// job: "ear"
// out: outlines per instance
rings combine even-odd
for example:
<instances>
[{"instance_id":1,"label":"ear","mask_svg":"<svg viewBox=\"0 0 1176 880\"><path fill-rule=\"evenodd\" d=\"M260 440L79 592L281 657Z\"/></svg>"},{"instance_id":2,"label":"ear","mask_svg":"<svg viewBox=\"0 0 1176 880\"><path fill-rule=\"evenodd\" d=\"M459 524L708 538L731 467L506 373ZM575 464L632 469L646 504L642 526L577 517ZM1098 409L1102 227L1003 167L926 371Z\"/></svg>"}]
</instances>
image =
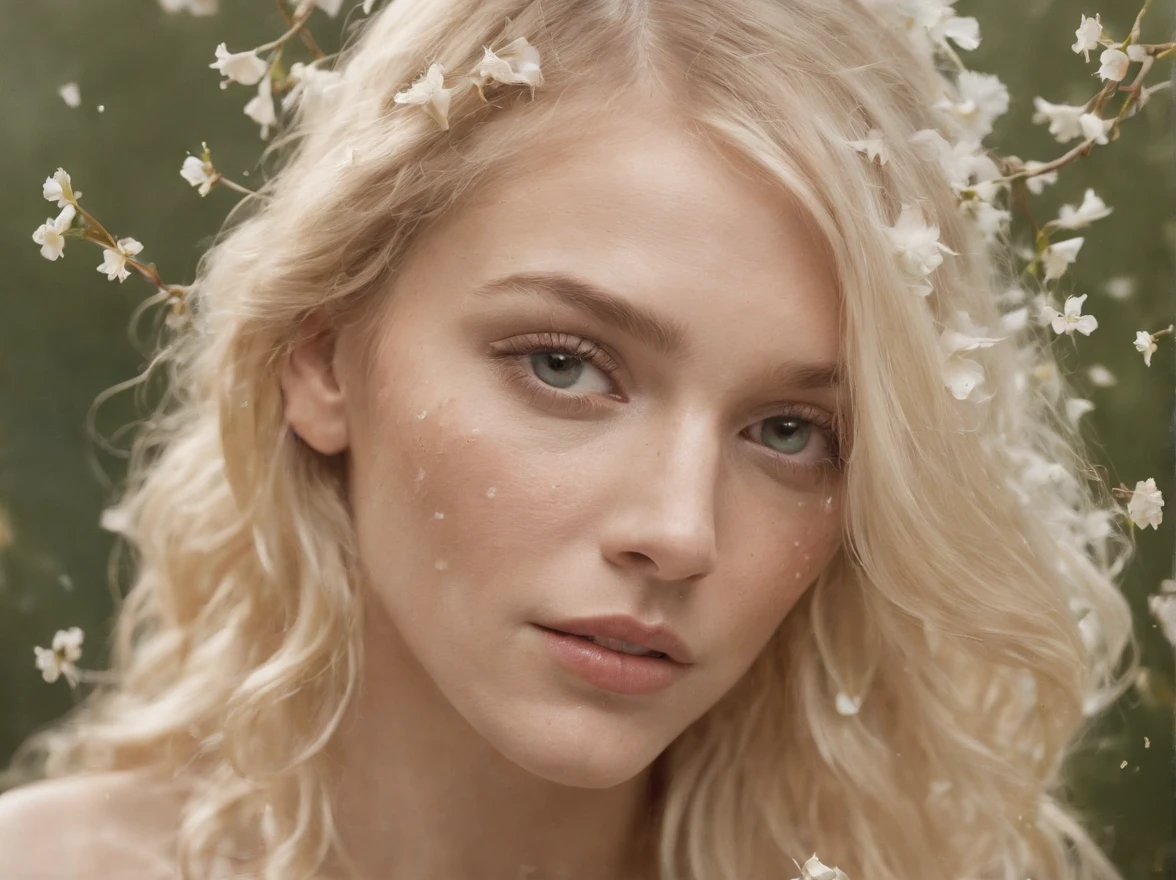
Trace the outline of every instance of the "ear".
<instances>
[{"instance_id":1,"label":"ear","mask_svg":"<svg viewBox=\"0 0 1176 880\"><path fill-rule=\"evenodd\" d=\"M303 335L290 354L283 367L280 381L283 392L285 418L296 434L313 449L325 455L334 455L349 448L344 389L338 379L335 361L335 337L321 317L314 317L304 325Z\"/></svg>"}]
</instances>

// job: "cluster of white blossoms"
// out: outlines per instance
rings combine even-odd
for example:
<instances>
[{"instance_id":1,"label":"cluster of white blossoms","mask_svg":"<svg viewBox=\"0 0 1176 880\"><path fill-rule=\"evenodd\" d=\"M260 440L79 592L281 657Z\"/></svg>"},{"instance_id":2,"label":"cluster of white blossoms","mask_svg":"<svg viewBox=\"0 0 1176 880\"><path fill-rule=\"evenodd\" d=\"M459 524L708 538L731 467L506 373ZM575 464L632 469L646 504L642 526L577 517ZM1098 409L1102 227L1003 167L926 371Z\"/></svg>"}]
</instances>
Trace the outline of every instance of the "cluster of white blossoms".
<instances>
[{"instance_id":1,"label":"cluster of white blossoms","mask_svg":"<svg viewBox=\"0 0 1176 880\"><path fill-rule=\"evenodd\" d=\"M848 875L839 868L827 866L820 861L815 853L801 866L797 865L801 871L801 877L794 880L849 880Z\"/></svg>"},{"instance_id":2,"label":"cluster of white blossoms","mask_svg":"<svg viewBox=\"0 0 1176 880\"><path fill-rule=\"evenodd\" d=\"M945 95L934 104L959 122L959 133L953 142L936 129L922 129L909 138L922 158L938 163L957 197L959 208L990 244L1005 236L1012 214L996 202L1018 180L1035 196L1057 180L1058 169L1089 153L1094 146L1108 143L1119 122L1143 108L1152 92L1169 84L1165 82L1148 89L1137 84L1157 58L1172 54L1176 44L1138 44L1138 23L1126 40L1116 42L1105 33L1099 16L1082 16L1071 50L1089 62L1091 51L1102 49L1096 74L1104 84L1099 96L1081 106L1053 104L1037 96L1034 123L1049 123L1049 131L1060 144L1081 137L1082 143L1051 163L1005 157L1011 172L1004 175L981 143L1009 107L1009 92L997 76L965 70L951 45L969 51L981 43L976 19L955 16L951 0L862 0L904 28L915 46L926 53L946 55L959 72L954 82L944 78ZM1016 285L1000 297L1003 305L1022 306L1002 314L1000 333L976 325L966 311L955 311L940 332L943 384L956 400L984 403L992 395L984 390L985 368L968 354L995 345L1027 324L1032 308L1039 326L1048 327L1058 336L1089 335L1099 327L1097 317L1082 312L1088 295L1069 295L1059 311L1047 293L1038 293L1028 305L1026 292ZM1062 205L1056 218L1035 229L1037 251L1025 254L1028 272L1036 274L1045 285L1059 281L1077 259L1086 237L1078 235L1051 242L1051 233L1083 229L1113 212L1091 188L1087 188L1080 206ZM933 274L954 251L939 240L939 225L926 219L919 208L905 203L887 232L897 260L914 293L927 298L934 292ZM1162 499L1152 479L1123 494L1131 499L1127 512L1133 524L1159 526ZM871 127L861 139L846 139L846 145L882 166L891 154L882 132ZM1133 342L1148 367L1159 337L1174 332L1172 326L1155 332L1138 331ZM1116 117L1104 118L1099 112L1117 88L1131 95ZM1073 424L1095 407L1089 399L1067 399L1066 413ZM1091 380L1104 387L1117 381L1101 364ZM1135 85L1119 87L1134 62L1142 66ZM1056 382L1057 376L1043 367L1035 377L1042 382ZM847 708L856 704L848 697L838 702ZM1045 462L1031 462L1026 466L1045 467Z\"/></svg>"}]
</instances>

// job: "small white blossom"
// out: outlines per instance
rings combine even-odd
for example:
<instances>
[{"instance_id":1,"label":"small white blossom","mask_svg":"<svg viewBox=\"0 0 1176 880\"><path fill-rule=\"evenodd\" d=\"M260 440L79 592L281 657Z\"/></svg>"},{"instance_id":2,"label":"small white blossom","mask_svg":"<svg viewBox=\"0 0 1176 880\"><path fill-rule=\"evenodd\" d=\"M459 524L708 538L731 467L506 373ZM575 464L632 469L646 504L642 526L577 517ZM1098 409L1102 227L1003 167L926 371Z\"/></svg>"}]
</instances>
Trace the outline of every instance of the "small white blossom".
<instances>
[{"instance_id":1,"label":"small white blossom","mask_svg":"<svg viewBox=\"0 0 1176 880\"><path fill-rule=\"evenodd\" d=\"M323 11L332 18L336 17L342 6L344 0L314 0L314 5ZM300 0L289 0L289 5L295 7L299 5Z\"/></svg>"},{"instance_id":2,"label":"small white blossom","mask_svg":"<svg viewBox=\"0 0 1176 880\"><path fill-rule=\"evenodd\" d=\"M997 187L986 182L1001 176L1000 170L977 139L968 137L960 138L955 143L950 142L934 129L923 129L914 133L908 140L922 157L929 161L938 161L953 190L958 196L964 189L972 189L977 197L989 202L996 193Z\"/></svg>"},{"instance_id":3,"label":"small white blossom","mask_svg":"<svg viewBox=\"0 0 1176 880\"><path fill-rule=\"evenodd\" d=\"M1176 580L1166 579L1161 582L1161 589L1159 594L1153 594L1148 597L1149 610L1159 623L1164 636L1172 645L1176 647Z\"/></svg>"},{"instance_id":4,"label":"small white blossom","mask_svg":"<svg viewBox=\"0 0 1176 880\"><path fill-rule=\"evenodd\" d=\"M1084 106L1053 104L1040 97L1034 97L1034 103L1036 110L1032 118L1032 123L1039 124L1048 121L1050 134L1060 143L1064 143L1083 136L1083 130L1079 120L1087 111Z\"/></svg>"},{"instance_id":5,"label":"small white blossom","mask_svg":"<svg viewBox=\"0 0 1176 880\"><path fill-rule=\"evenodd\" d=\"M941 365L944 385L958 401L970 399L977 403L987 400L987 396L973 395L985 381L986 375L984 368L980 363L964 356L968 352L993 346L1005 337L988 337L985 330L975 325L966 311L957 310L940 335Z\"/></svg>"},{"instance_id":6,"label":"small white blossom","mask_svg":"<svg viewBox=\"0 0 1176 880\"><path fill-rule=\"evenodd\" d=\"M69 174L59 167L53 176L46 178L43 187L43 195L46 200L56 203L56 207L64 207L68 204L77 200L82 196L81 191L74 193L71 186L71 180Z\"/></svg>"},{"instance_id":7,"label":"small white blossom","mask_svg":"<svg viewBox=\"0 0 1176 880\"><path fill-rule=\"evenodd\" d=\"M936 102L934 106L948 111L958 117L974 137L981 140L992 132L994 120L1008 111L1009 105L1009 93L1007 87L996 75L965 70L960 72L956 80L959 100L944 98Z\"/></svg>"},{"instance_id":8,"label":"small white blossom","mask_svg":"<svg viewBox=\"0 0 1176 880\"><path fill-rule=\"evenodd\" d=\"M1106 206L1102 199L1095 194L1092 188L1087 188L1081 205L1076 209L1068 203L1060 207L1058 219L1051 221L1051 225L1058 228L1075 230L1085 227L1095 220L1102 219L1110 215L1113 209Z\"/></svg>"},{"instance_id":9,"label":"small white blossom","mask_svg":"<svg viewBox=\"0 0 1176 880\"><path fill-rule=\"evenodd\" d=\"M56 219L50 218L31 235L34 242L41 245L41 255L48 260L54 261L63 255L65 243L64 233L70 226L76 214L76 210L72 204L66 204Z\"/></svg>"},{"instance_id":10,"label":"small white blossom","mask_svg":"<svg viewBox=\"0 0 1176 880\"><path fill-rule=\"evenodd\" d=\"M1138 331L1135 338L1134 345L1136 349L1144 355L1145 365L1149 368L1152 354L1158 350L1158 346L1153 336L1146 331Z\"/></svg>"},{"instance_id":11,"label":"small white blossom","mask_svg":"<svg viewBox=\"0 0 1176 880\"><path fill-rule=\"evenodd\" d=\"M921 48L926 47L927 37L933 44L946 45L946 40L950 39L963 49L972 50L978 47L980 40L979 25L975 18L969 17L963 18L955 16L952 6L956 0L896 0L893 6L906 21L908 33Z\"/></svg>"},{"instance_id":12,"label":"small white blossom","mask_svg":"<svg viewBox=\"0 0 1176 880\"><path fill-rule=\"evenodd\" d=\"M56 681L61 675L65 676L71 685L76 685L78 681L76 663L80 658L82 652L81 645L84 639L84 631L75 625L67 630L59 630L54 635L51 648L34 647L37 668L41 670L45 681L51 683Z\"/></svg>"},{"instance_id":13,"label":"small white blossom","mask_svg":"<svg viewBox=\"0 0 1176 880\"><path fill-rule=\"evenodd\" d=\"M1107 280L1102 287L1108 295L1113 298L1119 300L1123 300L1128 298L1135 292L1135 279L1129 276L1117 276Z\"/></svg>"},{"instance_id":14,"label":"small white blossom","mask_svg":"<svg viewBox=\"0 0 1176 880\"><path fill-rule=\"evenodd\" d=\"M889 161L889 156L881 130L871 127L863 140L847 140L846 144L857 151L866 155L870 162L876 161L881 167Z\"/></svg>"},{"instance_id":15,"label":"small white blossom","mask_svg":"<svg viewBox=\"0 0 1176 880\"><path fill-rule=\"evenodd\" d=\"M1067 266L1075 261L1078 253L1084 242L1084 237L1077 237L1048 245L1043 254L1043 262L1045 269L1045 281L1051 281L1061 277L1065 273Z\"/></svg>"},{"instance_id":16,"label":"small white blossom","mask_svg":"<svg viewBox=\"0 0 1176 880\"><path fill-rule=\"evenodd\" d=\"M1101 65L1098 71L1098 75L1102 81L1121 81L1125 76L1130 64L1130 58L1121 49L1109 48L1103 51L1100 56Z\"/></svg>"},{"instance_id":17,"label":"small white blossom","mask_svg":"<svg viewBox=\"0 0 1176 880\"><path fill-rule=\"evenodd\" d=\"M535 88L542 85L544 81L540 67L540 57L537 49L529 43L525 37L518 37L497 53L484 46L484 55L469 75L481 94L485 85L492 80L504 84L519 84L529 86L533 97Z\"/></svg>"},{"instance_id":18,"label":"small white blossom","mask_svg":"<svg viewBox=\"0 0 1176 880\"><path fill-rule=\"evenodd\" d=\"M1023 306L1015 310L1001 315L1001 329L1010 333L1014 333L1019 330L1027 326L1028 320L1029 310L1027 306Z\"/></svg>"},{"instance_id":19,"label":"small white blossom","mask_svg":"<svg viewBox=\"0 0 1176 880\"><path fill-rule=\"evenodd\" d=\"M104 509L101 513L99 522L102 529L117 534L126 534L130 523L130 517L128 511L124 508L115 506Z\"/></svg>"},{"instance_id":20,"label":"small white blossom","mask_svg":"<svg viewBox=\"0 0 1176 880\"><path fill-rule=\"evenodd\" d=\"M815 853L801 867L801 877L795 880L849 880L848 876L838 868L826 866L819 861Z\"/></svg>"},{"instance_id":21,"label":"small white blossom","mask_svg":"<svg viewBox=\"0 0 1176 880\"><path fill-rule=\"evenodd\" d=\"M837 712L843 716L850 716L857 715L860 709L862 699L860 695L856 697L851 697L843 692L838 692L835 703Z\"/></svg>"},{"instance_id":22,"label":"small white blossom","mask_svg":"<svg viewBox=\"0 0 1176 880\"><path fill-rule=\"evenodd\" d=\"M195 16L212 16L218 11L218 0L160 0L160 4L164 11L173 14L186 11Z\"/></svg>"},{"instance_id":23,"label":"small white blossom","mask_svg":"<svg viewBox=\"0 0 1176 880\"><path fill-rule=\"evenodd\" d=\"M208 67L218 70L227 78L220 82L221 89L227 88L229 82L234 81L244 85L253 85L258 83L266 73L267 65L265 61L258 57L253 50L237 53L229 53L226 44L222 42L217 46L216 55L217 60Z\"/></svg>"},{"instance_id":24,"label":"small white blossom","mask_svg":"<svg viewBox=\"0 0 1176 880\"><path fill-rule=\"evenodd\" d=\"M1128 513L1132 521L1141 528L1151 527L1157 530L1162 521L1162 510L1164 503L1161 491L1156 487L1154 478L1149 478L1145 481L1138 481L1128 503Z\"/></svg>"},{"instance_id":25,"label":"small white blossom","mask_svg":"<svg viewBox=\"0 0 1176 880\"><path fill-rule=\"evenodd\" d=\"M265 75L258 84L258 93L245 105L243 112L261 127L260 137L265 140L268 136L270 127L276 123L276 113L272 95L272 81L270 76Z\"/></svg>"},{"instance_id":26,"label":"small white blossom","mask_svg":"<svg viewBox=\"0 0 1176 880\"><path fill-rule=\"evenodd\" d=\"M1073 425L1077 425L1083 415L1094 410L1095 406L1090 400L1079 398L1069 398L1066 402L1066 411L1068 419Z\"/></svg>"},{"instance_id":27,"label":"small white blossom","mask_svg":"<svg viewBox=\"0 0 1176 880\"><path fill-rule=\"evenodd\" d=\"M1038 195L1042 193L1045 186L1056 182L1058 178L1058 172L1055 168L1055 170L1026 178L1025 182L1028 188L1033 194ZM1033 171L1043 167L1048 163L1033 160L1029 160L1024 163L1027 170Z\"/></svg>"},{"instance_id":28,"label":"small white blossom","mask_svg":"<svg viewBox=\"0 0 1176 880\"><path fill-rule=\"evenodd\" d=\"M1059 334L1071 334L1076 331L1088 336L1099 326L1097 320L1093 315L1081 315L1082 306L1087 294L1077 297L1073 296L1067 297L1064 306L1064 313L1059 313L1050 306L1044 306L1041 311L1040 316L1042 323L1050 323L1055 333Z\"/></svg>"},{"instance_id":29,"label":"small white blossom","mask_svg":"<svg viewBox=\"0 0 1176 880\"><path fill-rule=\"evenodd\" d=\"M341 72L322 69L311 64L296 62L290 68L289 77L294 83L293 87L282 97L281 106L283 112L288 112L296 105L303 106L303 116L314 117L331 105L332 95L341 87L343 78Z\"/></svg>"},{"instance_id":30,"label":"small white blossom","mask_svg":"<svg viewBox=\"0 0 1176 880\"><path fill-rule=\"evenodd\" d=\"M106 273L108 280L117 280L121 283L129 276L130 272L126 266L127 259L141 252L143 245L133 238L119 238L116 248L104 248L104 261L97 267L98 271Z\"/></svg>"},{"instance_id":31,"label":"small white blossom","mask_svg":"<svg viewBox=\"0 0 1176 880\"><path fill-rule=\"evenodd\" d=\"M444 87L444 66L438 63L432 63L426 73L413 82L409 88L397 93L393 99L395 103L419 105L443 130L449 130L448 113L453 91L452 89Z\"/></svg>"},{"instance_id":32,"label":"small white blossom","mask_svg":"<svg viewBox=\"0 0 1176 880\"><path fill-rule=\"evenodd\" d=\"M997 207L988 201L977 199L973 199L963 203L963 210L973 218L976 228L980 231L987 242L994 243L1011 222L1012 216L1011 211Z\"/></svg>"},{"instance_id":33,"label":"small white blossom","mask_svg":"<svg viewBox=\"0 0 1176 880\"><path fill-rule=\"evenodd\" d=\"M900 215L894 225L887 230L891 242L903 268L916 283L912 285L917 292L924 296L929 295L933 289L929 282L922 280L942 264L943 254L959 255L939 240L939 228L937 224L927 224L921 211L917 206L903 204Z\"/></svg>"},{"instance_id":34,"label":"small white blossom","mask_svg":"<svg viewBox=\"0 0 1176 880\"><path fill-rule=\"evenodd\" d=\"M1084 113L1079 119L1079 123L1082 133L1082 137L1086 140L1093 140L1100 145L1108 144L1108 134L1114 124L1114 119L1103 119L1095 113Z\"/></svg>"},{"instance_id":35,"label":"small white blossom","mask_svg":"<svg viewBox=\"0 0 1176 880\"><path fill-rule=\"evenodd\" d=\"M1087 373L1092 383L1097 387L1111 387L1117 384L1117 378L1104 365L1098 364L1094 364L1087 368Z\"/></svg>"},{"instance_id":36,"label":"small white blossom","mask_svg":"<svg viewBox=\"0 0 1176 880\"><path fill-rule=\"evenodd\" d=\"M198 187L200 196L206 196L219 177L211 163L190 154L183 162L180 173L183 178L193 187Z\"/></svg>"},{"instance_id":37,"label":"small white blossom","mask_svg":"<svg viewBox=\"0 0 1176 880\"><path fill-rule=\"evenodd\" d=\"M79 87L76 82L70 82L61 86L58 90L58 94L69 107L74 108L80 106L81 100Z\"/></svg>"},{"instance_id":38,"label":"small white blossom","mask_svg":"<svg viewBox=\"0 0 1176 880\"><path fill-rule=\"evenodd\" d=\"M1075 32L1077 40L1071 48L1075 54L1080 53L1084 55L1084 61L1089 63L1089 51L1093 50L1098 48L1102 32L1100 14L1096 14L1093 20L1082 13L1080 26Z\"/></svg>"}]
</instances>

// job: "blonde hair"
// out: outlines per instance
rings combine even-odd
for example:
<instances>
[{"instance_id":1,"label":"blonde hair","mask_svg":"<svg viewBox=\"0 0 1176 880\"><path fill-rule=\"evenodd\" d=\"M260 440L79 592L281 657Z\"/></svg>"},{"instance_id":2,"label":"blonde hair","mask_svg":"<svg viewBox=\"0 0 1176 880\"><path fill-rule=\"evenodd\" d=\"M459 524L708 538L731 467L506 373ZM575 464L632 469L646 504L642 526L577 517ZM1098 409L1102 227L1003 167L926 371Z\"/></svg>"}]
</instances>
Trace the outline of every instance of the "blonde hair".
<instances>
[{"instance_id":1,"label":"blonde hair","mask_svg":"<svg viewBox=\"0 0 1176 880\"><path fill-rule=\"evenodd\" d=\"M746 172L793 193L822 232L839 273L845 378L853 430L845 473L844 548L796 606L744 678L658 759L666 781L657 828L662 880L782 878L813 851L857 880L909 880L913 877L1118 878L1063 796L1065 764L1094 713L1128 687L1139 657L1128 606L1113 581L1134 549L1129 533L1090 526L1115 507L1064 412L1068 389L1049 347L1030 326L970 356L985 368L988 402L958 401L944 387L938 332L961 309L982 327L1000 324L999 292L1011 278L1006 242L988 243L961 211L943 171L907 141L916 130L953 126L933 108L941 82L931 63L873 11L847 0L394 0L367 23L338 58L343 77L329 113L299 115L274 145L283 163L203 257L193 291L193 326L157 355L172 394L138 439L123 505L137 573L114 627L113 685L99 687L61 728L37 734L22 752L41 756L44 774L152 766L195 775L178 836L183 877L208 877L222 840L262 841L262 876L295 880L345 860L331 824L329 743L356 685L363 606L352 576L356 551L338 458L323 458L295 438L284 419L279 368L312 313L338 321L381 306L416 235L491 180L524 171L528 149L606 120L610 106L643 87L668 102L685 128ZM435 60L455 74L519 35L540 49L545 83L533 98L525 87L501 89L484 105L471 86L455 93L446 132L422 111L391 101ZM954 251L935 272L929 298L910 291L885 232L904 203L918 204ZM881 167L844 145L875 126L886 136L890 160ZM864 697L856 717L835 710L838 692ZM561 95L600 95L573 112Z\"/></svg>"}]
</instances>

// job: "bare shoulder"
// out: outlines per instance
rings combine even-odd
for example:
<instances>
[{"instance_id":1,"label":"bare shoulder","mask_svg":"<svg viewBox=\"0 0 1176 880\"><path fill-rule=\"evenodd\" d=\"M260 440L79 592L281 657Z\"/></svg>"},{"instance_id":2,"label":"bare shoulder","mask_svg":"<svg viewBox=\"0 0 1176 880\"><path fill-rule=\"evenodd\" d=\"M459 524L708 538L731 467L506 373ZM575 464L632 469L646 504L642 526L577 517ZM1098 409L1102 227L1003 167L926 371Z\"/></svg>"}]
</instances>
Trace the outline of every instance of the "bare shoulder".
<instances>
[{"instance_id":1,"label":"bare shoulder","mask_svg":"<svg viewBox=\"0 0 1176 880\"><path fill-rule=\"evenodd\" d=\"M0 795L0 876L6 880L75 880L97 876L117 877L121 880L164 880L173 876L172 847L184 796L182 787L156 774L139 770L81 774L23 785Z\"/></svg>"}]
</instances>

